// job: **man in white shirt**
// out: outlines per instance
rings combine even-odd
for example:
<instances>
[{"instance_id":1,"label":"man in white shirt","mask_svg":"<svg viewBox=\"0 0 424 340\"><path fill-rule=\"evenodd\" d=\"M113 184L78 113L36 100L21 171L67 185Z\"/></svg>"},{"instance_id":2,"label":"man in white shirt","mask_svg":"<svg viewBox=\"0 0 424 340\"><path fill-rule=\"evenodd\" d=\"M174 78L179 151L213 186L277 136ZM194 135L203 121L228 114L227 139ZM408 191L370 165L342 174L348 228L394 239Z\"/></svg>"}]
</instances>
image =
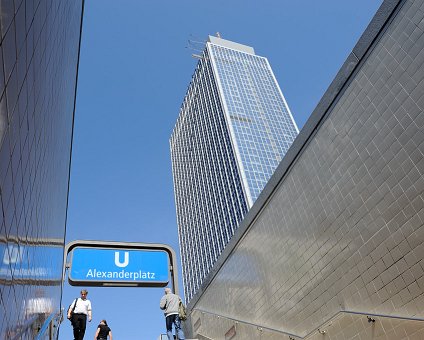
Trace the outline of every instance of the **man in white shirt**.
<instances>
[{"instance_id":1,"label":"man in white shirt","mask_svg":"<svg viewBox=\"0 0 424 340\"><path fill-rule=\"evenodd\" d=\"M73 326L74 340L83 340L86 328L87 315L90 323L92 319L92 313L91 302L87 298L88 291L84 289L81 292L81 298L75 299L71 304L68 309L67 316Z\"/></svg>"}]
</instances>

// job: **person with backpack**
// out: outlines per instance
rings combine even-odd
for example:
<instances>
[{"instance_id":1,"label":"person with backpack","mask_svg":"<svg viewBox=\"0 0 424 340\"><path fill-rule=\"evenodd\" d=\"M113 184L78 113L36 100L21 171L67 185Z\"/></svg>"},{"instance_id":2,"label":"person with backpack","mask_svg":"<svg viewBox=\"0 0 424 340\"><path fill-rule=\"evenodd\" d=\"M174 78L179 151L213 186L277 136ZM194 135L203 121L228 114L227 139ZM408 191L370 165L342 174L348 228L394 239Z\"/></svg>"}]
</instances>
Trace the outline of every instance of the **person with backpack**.
<instances>
[{"instance_id":1,"label":"person with backpack","mask_svg":"<svg viewBox=\"0 0 424 340\"><path fill-rule=\"evenodd\" d=\"M81 297L74 300L68 308L67 317L70 320L73 327L74 340L83 340L85 334L87 317L90 323L92 319L92 313L91 302L87 298L88 291L84 289L80 291Z\"/></svg>"},{"instance_id":2,"label":"person with backpack","mask_svg":"<svg viewBox=\"0 0 424 340\"><path fill-rule=\"evenodd\" d=\"M177 335L179 340L184 340L185 338L183 331L181 327L181 320L179 314L180 304L182 304L181 298L177 295L172 293L171 288L165 288L165 295L161 298L160 303L160 309L164 310L166 321L166 327L168 340L173 340L174 338L172 332L173 324L174 326L176 335Z\"/></svg>"}]
</instances>

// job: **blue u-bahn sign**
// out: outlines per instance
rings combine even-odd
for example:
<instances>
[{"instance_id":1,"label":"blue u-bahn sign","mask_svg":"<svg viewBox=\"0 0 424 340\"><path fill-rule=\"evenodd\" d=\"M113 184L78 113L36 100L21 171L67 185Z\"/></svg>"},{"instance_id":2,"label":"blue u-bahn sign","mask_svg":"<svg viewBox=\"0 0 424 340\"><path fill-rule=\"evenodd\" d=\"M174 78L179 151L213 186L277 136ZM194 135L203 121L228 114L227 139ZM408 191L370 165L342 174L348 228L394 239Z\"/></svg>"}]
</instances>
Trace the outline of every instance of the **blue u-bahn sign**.
<instances>
[{"instance_id":1,"label":"blue u-bahn sign","mask_svg":"<svg viewBox=\"0 0 424 340\"><path fill-rule=\"evenodd\" d=\"M168 254L165 250L122 248L95 248L82 246L74 248L71 253L70 270L68 279L71 285L102 286L149 286L164 287L169 283L170 263Z\"/></svg>"}]
</instances>

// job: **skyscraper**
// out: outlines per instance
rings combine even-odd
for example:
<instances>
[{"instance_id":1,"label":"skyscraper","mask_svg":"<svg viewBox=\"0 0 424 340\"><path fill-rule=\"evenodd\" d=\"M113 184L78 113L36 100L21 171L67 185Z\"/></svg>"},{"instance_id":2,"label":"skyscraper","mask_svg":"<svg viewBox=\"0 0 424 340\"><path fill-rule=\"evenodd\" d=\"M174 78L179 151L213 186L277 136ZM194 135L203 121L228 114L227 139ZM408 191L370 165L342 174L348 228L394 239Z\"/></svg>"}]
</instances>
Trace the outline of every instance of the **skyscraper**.
<instances>
[{"instance_id":1,"label":"skyscraper","mask_svg":"<svg viewBox=\"0 0 424 340\"><path fill-rule=\"evenodd\" d=\"M205 278L245 215L257 198L297 135L298 130L282 93L266 58L256 55L253 48L210 35L198 63L182 105L170 141L174 186L184 285L186 299L190 300Z\"/></svg>"}]
</instances>

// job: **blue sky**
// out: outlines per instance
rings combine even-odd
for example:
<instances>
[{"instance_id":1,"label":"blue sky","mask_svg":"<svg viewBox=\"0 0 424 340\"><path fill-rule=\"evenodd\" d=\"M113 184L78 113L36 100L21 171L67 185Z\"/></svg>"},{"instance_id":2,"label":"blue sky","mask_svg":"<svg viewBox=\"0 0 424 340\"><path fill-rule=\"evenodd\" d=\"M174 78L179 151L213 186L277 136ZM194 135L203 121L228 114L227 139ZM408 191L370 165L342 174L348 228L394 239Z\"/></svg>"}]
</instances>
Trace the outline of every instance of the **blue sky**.
<instances>
[{"instance_id":1,"label":"blue sky","mask_svg":"<svg viewBox=\"0 0 424 340\"><path fill-rule=\"evenodd\" d=\"M156 243L166 243L179 253L169 146L169 138L197 61L191 57L188 40L203 41L218 31L223 38L254 47L256 54L267 57L299 128L303 126L342 64L380 5L382 0L326 1L306 0L219 0L215 1L183 0L178 1L102 0L88 0L85 4L73 146L69 203L66 241L91 240ZM135 339L156 340L160 333L166 333L163 315L158 306L163 288L89 288L89 297L93 305L93 321L87 328L86 339L93 338L98 322L103 318L107 319L116 339ZM63 301L65 308L79 295L80 287L73 287L65 283ZM60 330L60 339L72 339L72 329L66 319Z\"/></svg>"}]
</instances>

